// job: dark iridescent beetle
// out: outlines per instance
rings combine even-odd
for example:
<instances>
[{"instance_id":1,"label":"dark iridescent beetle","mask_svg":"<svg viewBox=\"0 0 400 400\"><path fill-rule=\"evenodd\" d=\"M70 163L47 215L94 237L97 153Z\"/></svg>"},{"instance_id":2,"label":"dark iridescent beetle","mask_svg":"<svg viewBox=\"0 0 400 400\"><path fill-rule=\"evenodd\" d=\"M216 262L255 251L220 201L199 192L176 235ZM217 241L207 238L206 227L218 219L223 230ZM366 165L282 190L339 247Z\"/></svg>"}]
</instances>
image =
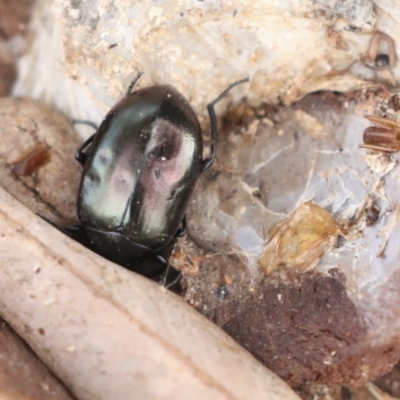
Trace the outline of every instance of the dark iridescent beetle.
<instances>
[{"instance_id":1,"label":"dark iridescent beetle","mask_svg":"<svg viewBox=\"0 0 400 400\"><path fill-rule=\"evenodd\" d=\"M158 252L163 249L176 237L182 236L186 230L185 212L197 179L212 166L216 153L217 122L214 107L234 86L248 81L248 78L233 83L216 99L207 106L211 124L211 153L209 158L202 160L203 143L200 125L194 111L183 96L170 85L158 85L130 92L142 73L138 73L129 87L126 96L111 109L94 135L84 142L76 153L76 158L81 164L83 169L77 204L77 210L81 226L76 228L88 238L90 248L112 261L132 269L139 258L153 253L165 265L168 261ZM140 271L145 275L152 275L155 271ZM75 230L66 228L70 234Z\"/></svg>"}]
</instances>

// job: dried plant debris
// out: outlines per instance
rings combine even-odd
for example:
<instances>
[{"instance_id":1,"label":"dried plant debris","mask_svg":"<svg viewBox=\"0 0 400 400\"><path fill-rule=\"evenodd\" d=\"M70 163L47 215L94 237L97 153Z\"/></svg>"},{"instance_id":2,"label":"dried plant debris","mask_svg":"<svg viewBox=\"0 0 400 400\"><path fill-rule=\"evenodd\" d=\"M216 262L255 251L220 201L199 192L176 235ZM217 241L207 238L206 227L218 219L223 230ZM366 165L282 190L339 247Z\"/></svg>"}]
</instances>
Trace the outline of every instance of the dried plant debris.
<instances>
[{"instance_id":1,"label":"dried plant debris","mask_svg":"<svg viewBox=\"0 0 400 400\"><path fill-rule=\"evenodd\" d=\"M399 153L359 148L363 141L363 133L371 124L365 114L398 121L398 95L381 86L373 90L365 90L342 95L330 92L310 94L291 107L261 108L248 112L239 107L236 122L247 114L246 126L235 126L235 111L231 111L227 128L219 137L220 143L216 168L198 183L188 218L189 236L207 252L199 251L185 241L180 242L181 250L188 253L192 259L199 255L205 257L197 268L198 275L183 272L187 300L223 328L269 367L295 386L306 380L335 384L360 385L390 370L400 355L400 342L397 333L400 326L399 293L400 278L398 237L400 230L400 214L398 181L400 176Z\"/></svg>"},{"instance_id":2,"label":"dried plant debris","mask_svg":"<svg viewBox=\"0 0 400 400\"><path fill-rule=\"evenodd\" d=\"M12 163L12 171L18 176L24 176L31 175L37 171L41 167L46 164L50 159L51 154L48 148L44 144L40 144L35 146L20 156L17 160Z\"/></svg>"},{"instance_id":3,"label":"dried plant debris","mask_svg":"<svg viewBox=\"0 0 400 400\"><path fill-rule=\"evenodd\" d=\"M76 221L75 206L80 176L79 164L74 160L73 156L81 141L78 137L70 121L53 109L35 101L24 99L0 98L0 135L2 139L0 143L0 185L36 213L49 219L59 224L68 224Z\"/></svg>"},{"instance_id":4,"label":"dried plant debris","mask_svg":"<svg viewBox=\"0 0 400 400\"><path fill-rule=\"evenodd\" d=\"M288 265L303 272L314 267L319 260L325 253L330 251L336 243L338 237L341 232L340 228L329 212L311 202L309 202L299 206L294 213L285 220L274 225L268 233L270 240L266 246L263 254L258 262L265 275L270 275L277 268Z\"/></svg>"}]
</instances>

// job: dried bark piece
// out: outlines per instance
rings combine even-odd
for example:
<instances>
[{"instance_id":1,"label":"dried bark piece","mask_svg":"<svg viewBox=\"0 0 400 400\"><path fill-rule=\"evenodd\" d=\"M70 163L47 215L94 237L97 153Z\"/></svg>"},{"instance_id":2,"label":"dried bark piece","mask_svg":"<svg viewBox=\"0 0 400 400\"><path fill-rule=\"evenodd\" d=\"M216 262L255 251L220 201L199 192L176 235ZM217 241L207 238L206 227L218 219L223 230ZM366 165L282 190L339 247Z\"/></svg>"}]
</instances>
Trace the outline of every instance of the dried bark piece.
<instances>
[{"instance_id":1,"label":"dried bark piece","mask_svg":"<svg viewBox=\"0 0 400 400\"><path fill-rule=\"evenodd\" d=\"M196 312L178 297L150 281L103 259L70 239L40 219L0 188L0 218L2 225L0 242L0 313L79 399L125 399L130 398L185 399L241 399L298 400L297 396L286 384L260 364L218 328Z\"/></svg>"}]
</instances>

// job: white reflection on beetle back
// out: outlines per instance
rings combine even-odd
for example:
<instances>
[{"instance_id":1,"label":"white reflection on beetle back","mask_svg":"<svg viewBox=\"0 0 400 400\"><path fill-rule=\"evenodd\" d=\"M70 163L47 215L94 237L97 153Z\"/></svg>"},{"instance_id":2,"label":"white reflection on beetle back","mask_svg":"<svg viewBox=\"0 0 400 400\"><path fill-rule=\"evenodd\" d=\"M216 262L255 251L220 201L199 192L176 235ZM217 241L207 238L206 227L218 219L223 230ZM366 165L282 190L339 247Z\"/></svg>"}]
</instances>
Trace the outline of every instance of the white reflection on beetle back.
<instances>
[{"instance_id":1,"label":"white reflection on beetle back","mask_svg":"<svg viewBox=\"0 0 400 400\"><path fill-rule=\"evenodd\" d=\"M179 190L186 187L182 182L190 171L192 164L195 147L194 141L189 139L186 134L185 129L174 124L167 120L159 118L153 126L151 138L148 143L145 155L144 163L141 171L136 190L136 202L140 201L141 205L139 208L138 222L142 227L145 236L151 236L152 234L160 231L160 225L164 221L169 225L169 220L168 216L177 214L173 207L179 207L179 201L174 200L179 194Z\"/></svg>"},{"instance_id":2,"label":"white reflection on beetle back","mask_svg":"<svg viewBox=\"0 0 400 400\"><path fill-rule=\"evenodd\" d=\"M140 155L146 147L147 138L141 135L136 135L128 129L126 134L132 140L125 140L123 146L112 137L102 142L100 147L97 149L96 154L92 161L92 167L85 177L85 186L87 193L85 199L92 215L98 215L101 219L107 229L119 229L123 223L123 219L129 211L132 196L140 169ZM114 123L113 130L118 132L119 136L123 137L123 132L127 125L119 120ZM117 157L118 162L114 162Z\"/></svg>"}]
</instances>

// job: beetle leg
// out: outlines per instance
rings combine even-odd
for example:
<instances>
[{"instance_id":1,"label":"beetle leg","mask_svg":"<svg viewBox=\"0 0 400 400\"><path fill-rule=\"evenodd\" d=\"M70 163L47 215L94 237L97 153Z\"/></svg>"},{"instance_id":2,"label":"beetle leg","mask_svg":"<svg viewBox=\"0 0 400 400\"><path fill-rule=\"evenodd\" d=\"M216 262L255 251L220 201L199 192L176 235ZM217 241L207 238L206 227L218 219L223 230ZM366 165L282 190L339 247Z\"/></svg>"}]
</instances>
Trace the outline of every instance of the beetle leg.
<instances>
[{"instance_id":1,"label":"beetle leg","mask_svg":"<svg viewBox=\"0 0 400 400\"><path fill-rule=\"evenodd\" d=\"M182 227L178 229L175 235L175 237L183 237L186 233L187 229L186 214L183 218L182 223Z\"/></svg>"},{"instance_id":2,"label":"beetle leg","mask_svg":"<svg viewBox=\"0 0 400 400\"><path fill-rule=\"evenodd\" d=\"M83 230L82 226L80 225L72 225L74 226L70 226L59 228L59 229L68 234L72 234L70 235L77 234L81 234Z\"/></svg>"},{"instance_id":3,"label":"beetle leg","mask_svg":"<svg viewBox=\"0 0 400 400\"><path fill-rule=\"evenodd\" d=\"M204 160L203 159L203 164L201 174L203 174L210 168L214 161L216 156L216 147L217 129L218 131L217 124L217 120L215 111L214 106L223 98L228 94L231 89L238 85L250 81L248 76L243 79L230 84L228 88L223 91L214 101L207 105L207 108L209 115L211 127L211 142L210 157Z\"/></svg>"},{"instance_id":4,"label":"beetle leg","mask_svg":"<svg viewBox=\"0 0 400 400\"><path fill-rule=\"evenodd\" d=\"M154 253L154 258L162 264L164 268L167 268L169 266L169 262L167 258L166 258L162 255L159 253Z\"/></svg>"},{"instance_id":5,"label":"beetle leg","mask_svg":"<svg viewBox=\"0 0 400 400\"><path fill-rule=\"evenodd\" d=\"M75 159L83 166L84 166L88 158L88 154L83 152L83 151L86 147L90 145L93 140L95 136L95 134L94 134L91 136L85 141L83 143L78 149L75 154Z\"/></svg>"},{"instance_id":6,"label":"beetle leg","mask_svg":"<svg viewBox=\"0 0 400 400\"><path fill-rule=\"evenodd\" d=\"M126 94L127 97L131 92L132 89L139 79L143 74L145 72L138 72L128 87Z\"/></svg>"}]
</instances>

